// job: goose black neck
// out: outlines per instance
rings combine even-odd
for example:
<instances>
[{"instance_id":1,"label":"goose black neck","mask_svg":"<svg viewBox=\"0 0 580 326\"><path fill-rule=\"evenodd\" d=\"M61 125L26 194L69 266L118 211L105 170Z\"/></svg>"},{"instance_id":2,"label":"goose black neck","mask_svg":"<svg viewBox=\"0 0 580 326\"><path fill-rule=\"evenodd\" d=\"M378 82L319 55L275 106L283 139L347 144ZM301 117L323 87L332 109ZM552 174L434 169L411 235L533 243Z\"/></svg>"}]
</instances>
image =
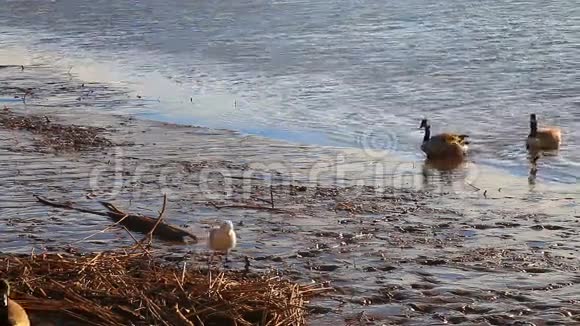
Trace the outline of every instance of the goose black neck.
<instances>
[{"instance_id":1,"label":"goose black neck","mask_svg":"<svg viewBox=\"0 0 580 326\"><path fill-rule=\"evenodd\" d=\"M430 138L430 125L427 125L423 128L425 128L425 132L423 140L425 142L429 140Z\"/></svg>"},{"instance_id":2,"label":"goose black neck","mask_svg":"<svg viewBox=\"0 0 580 326\"><path fill-rule=\"evenodd\" d=\"M530 136L532 137L536 137L538 128L537 127L537 120L533 119L531 119L530 122Z\"/></svg>"}]
</instances>

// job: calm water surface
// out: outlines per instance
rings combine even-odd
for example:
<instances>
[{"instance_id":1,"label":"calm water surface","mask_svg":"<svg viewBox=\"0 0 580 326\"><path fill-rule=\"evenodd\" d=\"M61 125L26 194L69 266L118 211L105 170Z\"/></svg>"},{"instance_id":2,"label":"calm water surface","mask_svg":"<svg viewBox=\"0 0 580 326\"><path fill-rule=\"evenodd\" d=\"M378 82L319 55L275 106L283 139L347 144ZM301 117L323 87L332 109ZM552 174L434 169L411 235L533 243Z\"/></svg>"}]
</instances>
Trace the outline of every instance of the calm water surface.
<instances>
[{"instance_id":1,"label":"calm water surface","mask_svg":"<svg viewBox=\"0 0 580 326\"><path fill-rule=\"evenodd\" d=\"M57 64L88 80L105 81L129 87L147 103L128 111L155 119L239 130L248 133L312 144L384 148L409 157L421 157L418 146L422 135L417 128L421 117L430 117L434 130L455 130L473 135L473 161L507 170L511 174L525 176L527 171L523 141L527 133L527 115L535 111L544 123L562 126L566 141L559 156L542 160L541 178L549 182L576 183L580 173L580 132L580 57L578 53L580 42L578 2L570 0L550 1L385 1L381 0L317 1L106 1L102 0L12 1L1 0L0 5L0 45L26 55L14 58L29 63Z\"/></svg>"}]
</instances>

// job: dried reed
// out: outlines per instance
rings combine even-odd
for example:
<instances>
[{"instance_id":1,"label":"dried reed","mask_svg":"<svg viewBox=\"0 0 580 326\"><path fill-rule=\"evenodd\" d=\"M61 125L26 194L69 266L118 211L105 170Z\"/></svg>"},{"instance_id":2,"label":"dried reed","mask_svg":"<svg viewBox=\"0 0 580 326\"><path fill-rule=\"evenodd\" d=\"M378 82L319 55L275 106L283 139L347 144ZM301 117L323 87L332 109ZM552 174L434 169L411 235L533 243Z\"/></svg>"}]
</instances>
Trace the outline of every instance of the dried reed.
<instances>
[{"instance_id":1,"label":"dried reed","mask_svg":"<svg viewBox=\"0 0 580 326\"><path fill-rule=\"evenodd\" d=\"M85 255L71 255L47 254L27 256L5 255L0 256L0 276L10 279L13 285L13 297L29 312L32 320L46 320L49 315L51 320L60 320L59 324L72 324L103 325L303 325L306 312L304 305L307 299L324 289L318 286L301 286L279 278L262 275L250 275L240 272L219 273L210 278L202 271L189 269L154 259L144 253L129 254L125 252L116 251Z\"/></svg>"}]
</instances>

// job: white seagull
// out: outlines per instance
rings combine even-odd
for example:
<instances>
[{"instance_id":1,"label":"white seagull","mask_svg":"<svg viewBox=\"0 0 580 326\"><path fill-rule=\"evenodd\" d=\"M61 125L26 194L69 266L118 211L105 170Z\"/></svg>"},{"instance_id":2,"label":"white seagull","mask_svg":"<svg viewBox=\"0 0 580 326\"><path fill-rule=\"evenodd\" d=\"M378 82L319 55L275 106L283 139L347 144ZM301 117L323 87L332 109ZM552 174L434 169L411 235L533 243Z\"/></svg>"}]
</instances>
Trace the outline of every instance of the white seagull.
<instances>
[{"instance_id":1,"label":"white seagull","mask_svg":"<svg viewBox=\"0 0 580 326\"><path fill-rule=\"evenodd\" d=\"M230 220L227 220L222 222L219 228L214 228L210 230L209 235L208 244L209 248L213 251L210 260L210 265L213 258L214 252L218 251L225 253L225 262L229 261L228 260L228 254L231 249L235 248L237 240L236 235L233 224Z\"/></svg>"}]
</instances>

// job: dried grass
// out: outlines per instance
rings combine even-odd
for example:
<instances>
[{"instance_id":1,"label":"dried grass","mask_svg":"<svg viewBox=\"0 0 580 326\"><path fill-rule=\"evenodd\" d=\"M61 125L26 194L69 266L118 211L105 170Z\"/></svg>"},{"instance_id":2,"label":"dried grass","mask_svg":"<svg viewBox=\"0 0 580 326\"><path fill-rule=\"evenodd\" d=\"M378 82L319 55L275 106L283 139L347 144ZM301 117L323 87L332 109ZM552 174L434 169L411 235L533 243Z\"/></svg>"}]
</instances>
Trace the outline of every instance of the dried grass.
<instances>
[{"instance_id":1,"label":"dried grass","mask_svg":"<svg viewBox=\"0 0 580 326\"><path fill-rule=\"evenodd\" d=\"M61 325L68 321L72 324L103 325L304 325L306 312L304 305L309 297L325 289L318 286L301 286L278 278L261 275L247 275L241 272L214 272L213 277L208 277L207 271L191 270L150 258L144 253L130 254L122 252L106 252L81 256L77 255L45 254L33 256L0 255L0 276L12 280L14 298L28 311L32 319L58 319Z\"/></svg>"}]
</instances>

